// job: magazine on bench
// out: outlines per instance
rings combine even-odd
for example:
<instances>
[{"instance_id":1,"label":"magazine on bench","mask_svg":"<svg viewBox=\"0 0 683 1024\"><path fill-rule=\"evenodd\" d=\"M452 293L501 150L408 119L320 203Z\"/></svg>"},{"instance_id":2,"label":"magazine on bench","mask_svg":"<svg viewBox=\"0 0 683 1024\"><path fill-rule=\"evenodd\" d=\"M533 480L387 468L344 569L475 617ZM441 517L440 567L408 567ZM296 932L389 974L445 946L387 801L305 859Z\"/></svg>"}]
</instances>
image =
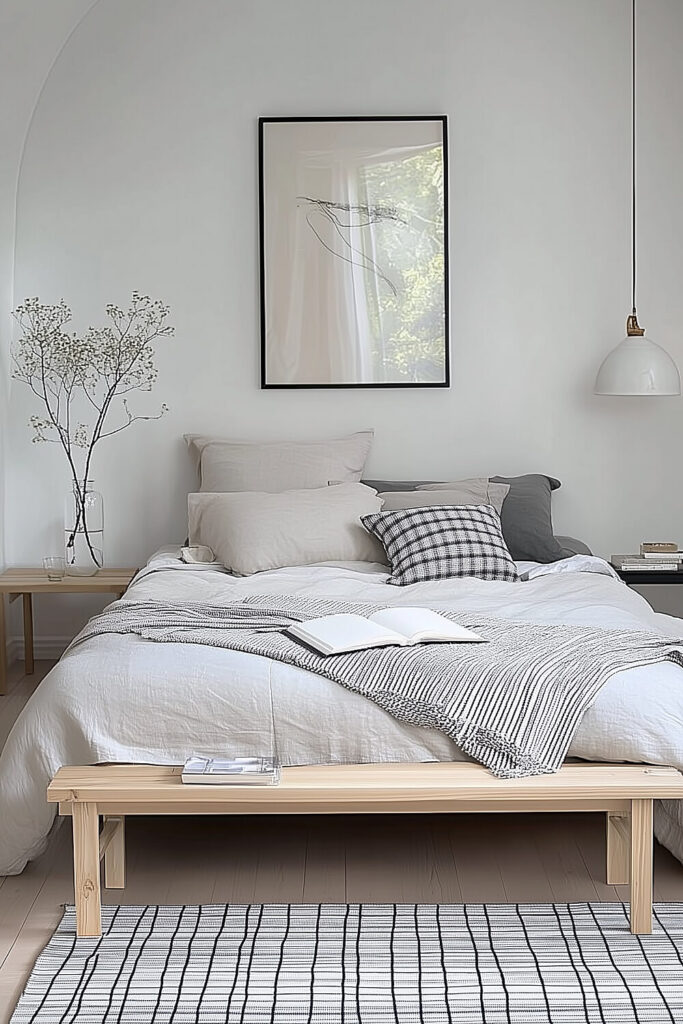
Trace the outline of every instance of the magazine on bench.
<instances>
[{"instance_id":1,"label":"magazine on bench","mask_svg":"<svg viewBox=\"0 0 683 1024\"><path fill-rule=\"evenodd\" d=\"M383 609L368 617L355 614L335 614L307 620L288 627L287 632L322 654L331 655L385 646L411 646L424 643L477 643L486 642L485 638L474 632L429 609L416 607L398 607Z\"/></svg>"},{"instance_id":2,"label":"magazine on bench","mask_svg":"<svg viewBox=\"0 0 683 1024\"><path fill-rule=\"evenodd\" d=\"M280 780L280 765L275 757L239 757L231 759L214 757L191 756L185 762L181 776L182 782L192 784L231 785L277 785Z\"/></svg>"}]
</instances>

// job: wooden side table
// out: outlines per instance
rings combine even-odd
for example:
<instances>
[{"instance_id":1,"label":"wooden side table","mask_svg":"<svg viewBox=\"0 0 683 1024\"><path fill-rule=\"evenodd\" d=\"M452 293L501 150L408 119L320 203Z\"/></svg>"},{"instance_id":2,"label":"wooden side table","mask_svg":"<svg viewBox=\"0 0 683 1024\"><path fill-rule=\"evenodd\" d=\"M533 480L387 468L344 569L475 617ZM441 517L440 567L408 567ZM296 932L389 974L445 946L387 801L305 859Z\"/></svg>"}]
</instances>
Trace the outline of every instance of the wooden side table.
<instances>
[{"instance_id":1,"label":"wooden side table","mask_svg":"<svg viewBox=\"0 0 683 1024\"><path fill-rule=\"evenodd\" d=\"M34 672L32 594L63 594L68 593L91 594L113 594L121 598L138 570L132 569L103 568L92 576L64 576L61 580L51 581L44 570L35 568L11 568L0 574L0 695L7 693L7 641L5 607L5 594L9 595L10 603L21 596L23 601L25 664L26 675Z\"/></svg>"}]
</instances>

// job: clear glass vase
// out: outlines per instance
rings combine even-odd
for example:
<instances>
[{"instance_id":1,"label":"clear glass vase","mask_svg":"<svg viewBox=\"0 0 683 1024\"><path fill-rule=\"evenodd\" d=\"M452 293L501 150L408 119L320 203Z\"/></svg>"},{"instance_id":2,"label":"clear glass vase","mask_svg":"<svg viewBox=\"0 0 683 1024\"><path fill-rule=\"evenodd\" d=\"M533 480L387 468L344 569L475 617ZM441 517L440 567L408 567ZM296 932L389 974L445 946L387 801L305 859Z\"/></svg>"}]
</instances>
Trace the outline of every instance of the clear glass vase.
<instances>
[{"instance_id":1,"label":"clear glass vase","mask_svg":"<svg viewBox=\"0 0 683 1024\"><path fill-rule=\"evenodd\" d=\"M103 543L104 523L104 504L102 494L94 489L90 479L77 485L73 484L72 492L66 497L64 526L65 530L65 553L67 574L82 576L94 575L104 564L104 547Z\"/></svg>"}]
</instances>

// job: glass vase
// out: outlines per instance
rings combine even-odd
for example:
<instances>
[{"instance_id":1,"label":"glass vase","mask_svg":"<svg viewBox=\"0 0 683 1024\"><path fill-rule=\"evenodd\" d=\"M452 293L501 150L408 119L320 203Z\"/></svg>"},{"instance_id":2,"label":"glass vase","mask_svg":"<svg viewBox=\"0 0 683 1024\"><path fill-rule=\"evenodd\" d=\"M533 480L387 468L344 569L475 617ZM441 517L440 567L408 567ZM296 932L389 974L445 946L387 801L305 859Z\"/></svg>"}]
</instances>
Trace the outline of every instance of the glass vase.
<instances>
[{"instance_id":1,"label":"glass vase","mask_svg":"<svg viewBox=\"0 0 683 1024\"><path fill-rule=\"evenodd\" d=\"M66 497L64 526L65 530L65 547L66 571L68 575L87 576L94 575L104 565L103 544L104 518L104 504L102 494L93 488L92 481L88 480L77 485L73 484L72 492Z\"/></svg>"}]
</instances>

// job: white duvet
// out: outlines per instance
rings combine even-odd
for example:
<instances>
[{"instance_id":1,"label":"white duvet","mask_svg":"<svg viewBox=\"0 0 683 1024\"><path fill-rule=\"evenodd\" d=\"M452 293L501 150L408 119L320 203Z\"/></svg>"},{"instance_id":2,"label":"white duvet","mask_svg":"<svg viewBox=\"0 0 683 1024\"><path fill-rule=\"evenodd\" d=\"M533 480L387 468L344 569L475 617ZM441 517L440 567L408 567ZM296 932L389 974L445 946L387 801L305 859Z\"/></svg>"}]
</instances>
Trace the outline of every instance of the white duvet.
<instances>
[{"instance_id":1,"label":"white duvet","mask_svg":"<svg viewBox=\"0 0 683 1024\"><path fill-rule=\"evenodd\" d=\"M443 733L400 723L376 705L330 681L294 667L238 652L194 645L157 644L129 635L108 635L92 639L70 650L45 678L20 715L0 757L0 874L17 873L44 849L56 809L44 799L48 781L60 765L114 761L180 763L191 753L263 753L272 750L274 732L279 755L285 764L458 759L462 754ZM383 567L361 563L288 568L236 579L218 568L186 566L170 552L156 554L123 598L224 603L255 593L292 593L479 612L510 619L648 630L683 638L683 620L655 613L644 599L621 583L602 560L578 556L545 568L522 562L520 570L531 570L532 579L519 583L494 583L468 578L398 587L387 586ZM622 672L605 685L577 732L569 754L592 760L651 762L683 767L683 671L670 662ZM658 838L683 861L683 804L658 805L656 827Z\"/></svg>"}]
</instances>

